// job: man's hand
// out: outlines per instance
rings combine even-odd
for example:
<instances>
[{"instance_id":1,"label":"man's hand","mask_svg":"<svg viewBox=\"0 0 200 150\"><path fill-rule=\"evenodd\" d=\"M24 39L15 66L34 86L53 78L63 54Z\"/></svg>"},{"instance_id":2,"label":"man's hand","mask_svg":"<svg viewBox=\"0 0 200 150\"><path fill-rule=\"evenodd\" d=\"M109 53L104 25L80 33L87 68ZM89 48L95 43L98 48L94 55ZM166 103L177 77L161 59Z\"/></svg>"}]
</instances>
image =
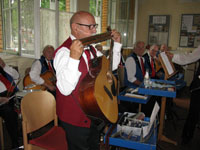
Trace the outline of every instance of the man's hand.
<instances>
[{"instance_id":1,"label":"man's hand","mask_svg":"<svg viewBox=\"0 0 200 150\"><path fill-rule=\"evenodd\" d=\"M3 103L7 103L9 100L9 98L5 97L0 97L0 104Z\"/></svg>"},{"instance_id":2,"label":"man's hand","mask_svg":"<svg viewBox=\"0 0 200 150\"><path fill-rule=\"evenodd\" d=\"M51 91L55 91L56 90L56 86L45 83L43 85L48 89Z\"/></svg>"},{"instance_id":3,"label":"man's hand","mask_svg":"<svg viewBox=\"0 0 200 150\"><path fill-rule=\"evenodd\" d=\"M165 52L167 56L171 59L173 58L174 54L170 53L172 52L166 51L168 52Z\"/></svg>"},{"instance_id":4,"label":"man's hand","mask_svg":"<svg viewBox=\"0 0 200 150\"><path fill-rule=\"evenodd\" d=\"M53 85L49 85L48 88L50 91L55 91L56 89L57 88Z\"/></svg>"},{"instance_id":5,"label":"man's hand","mask_svg":"<svg viewBox=\"0 0 200 150\"><path fill-rule=\"evenodd\" d=\"M83 50L83 46L82 43L78 40L74 40L72 43L71 47L70 48L70 57L74 59L79 60L82 54L84 49Z\"/></svg>"},{"instance_id":6,"label":"man's hand","mask_svg":"<svg viewBox=\"0 0 200 150\"><path fill-rule=\"evenodd\" d=\"M116 42L121 43L121 37L120 33L116 30L114 30L116 29L112 30L111 36L112 34L112 39Z\"/></svg>"},{"instance_id":7,"label":"man's hand","mask_svg":"<svg viewBox=\"0 0 200 150\"><path fill-rule=\"evenodd\" d=\"M0 57L0 65L3 69L5 67L5 63Z\"/></svg>"}]
</instances>

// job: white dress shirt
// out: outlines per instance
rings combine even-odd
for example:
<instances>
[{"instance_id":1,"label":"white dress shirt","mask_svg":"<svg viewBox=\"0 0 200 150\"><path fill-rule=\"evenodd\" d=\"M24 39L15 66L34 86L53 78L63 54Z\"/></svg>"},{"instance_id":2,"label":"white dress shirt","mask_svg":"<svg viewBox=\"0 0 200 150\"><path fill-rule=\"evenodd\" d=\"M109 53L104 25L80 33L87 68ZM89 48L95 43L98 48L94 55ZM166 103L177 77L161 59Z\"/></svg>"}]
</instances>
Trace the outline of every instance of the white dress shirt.
<instances>
[{"instance_id":1,"label":"white dress shirt","mask_svg":"<svg viewBox=\"0 0 200 150\"><path fill-rule=\"evenodd\" d=\"M13 78L15 83L17 83L19 79L19 73L13 68L7 65L4 65L6 66L2 69L11 76L13 77L11 78ZM0 81L0 93L1 93L7 90L6 86L4 85L5 84Z\"/></svg>"},{"instance_id":2,"label":"white dress shirt","mask_svg":"<svg viewBox=\"0 0 200 150\"><path fill-rule=\"evenodd\" d=\"M45 82L43 78L42 79L40 75L41 75L42 66L40 60L36 60L32 65L31 67L31 71L29 73L31 80L37 84L37 85L41 85L45 83L43 82ZM47 65L48 63L48 62L45 58Z\"/></svg>"},{"instance_id":3,"label":"white dress shirt","mask_svg":"<svg viewBox=\"0 0 200 150\"><path fill-rule=\"evenodd\" d=\"M195 62L200 59L200 45L195 49L194 49L192 53L184 54L174 54L173 59L172 57L172 62L173 62L180 65L184 65L189 64Z\"/></svg>"},{"instance_id":4,"label":"white dress shirt","mask_svg":"<svg viewBox=\"0 0 200 150\"><path fill-rule=\"evenodd\" d=\"M71 93L75 88L78 82L81 75L81 72L79 72L78 68L80 61L81 60L76 60L70 57L70 51L69 49L65 47L61 47L59 51L57 51L57 52L54 59L54 67L56 71L57 84L56 82L56 84L61 93L66 96L71 94ZM113 70L117 69L118 65L120 61L121 54L121 50L122 44L114 42L113 53ZM82 54L82 55L87 65L87 69L88 67L88 62L87 57L85 53ZM103 55L99 50L96 54L98 58L99 57ZM76 38L72 35L70 35L70 38L73 40ZM91 53L91 58L92 60L93 56Z\"/></svg>"},{"instance_id":5,"label":"white dress shirt","mask_svg":"<svg viewBox=\"0 0 200 150\"><path fill-rule=\"evenodd\" d=\"M135 75L136 75L136 63L133 57L128 57L126 60L125 65L127 73L127 77L128 81L132 83L136 81L137 79ZM145 63L145 60L143 58L144 57L141 57L137 56L137 57L139 61L141 69L142 67L141 62L140 58L141 58L143 59L143 63Z\"/></svg>"}]
</instances>

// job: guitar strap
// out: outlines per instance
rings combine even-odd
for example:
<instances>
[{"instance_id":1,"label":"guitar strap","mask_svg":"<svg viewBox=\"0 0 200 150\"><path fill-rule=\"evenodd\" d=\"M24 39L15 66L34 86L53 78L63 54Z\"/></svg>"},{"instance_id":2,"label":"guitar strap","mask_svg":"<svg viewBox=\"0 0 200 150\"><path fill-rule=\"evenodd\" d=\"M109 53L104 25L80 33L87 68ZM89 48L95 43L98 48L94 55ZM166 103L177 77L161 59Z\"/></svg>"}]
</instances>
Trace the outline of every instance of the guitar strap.
<instances>
[{"instance_id":1,"label":"guitar strap","mask_svg":"<svg viewBox=\"0 0 200 150\"><path fill-rule=\"evenodd\" d=\"M97 57L96 52L92 46L90 44L89 46L90 50L92 53L94 57L95 58L90 61L92 61L91 66L92 64L92 68L94 68L98 66L99 64Z\"/></svg>"}]
</instances>

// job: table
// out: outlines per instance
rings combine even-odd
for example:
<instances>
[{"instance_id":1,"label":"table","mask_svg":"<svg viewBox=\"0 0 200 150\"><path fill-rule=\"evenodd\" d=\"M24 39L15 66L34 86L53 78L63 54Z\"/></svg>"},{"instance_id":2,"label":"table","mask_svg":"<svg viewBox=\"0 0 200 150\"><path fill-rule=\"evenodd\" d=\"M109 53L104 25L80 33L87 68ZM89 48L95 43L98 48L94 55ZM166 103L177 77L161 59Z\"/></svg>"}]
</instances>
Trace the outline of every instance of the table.
<instances>
[{"instance_id":1,"label":"table","mask_svg":"<svg viewBox=\"0 0 200 150\"><path fill-rule=\"evenodd\" d=\"M138 93L157 96L162 96L161 103L160 121L160 124L158 134L158 140L164 141L170 143L175 144L173 145L177 145L177 142L172 140L168 138L164 135L163 134L163 130L165 114L166 101L166 97L170 97L172 98L176 97L176 88L174 91L162 90L151 88L145 88L144 85L143 83L139 88ZM168 84L173 85L174 85L174 89L176 87L175 82L175 81L160 80L152 79L151 80L152 82L156 82L155 81Z\"/></svg>"},{"instance_id":2,"label":"table","mask_svg":"<svg viewBox=\"0 0 200 150\"><path fill-rule=\"evenodd\" d=\"M152 134L150 134L151 136L144 142L137 141L131 140L126 140L122 138L118 137L112 137L113 134L115 134L117 129L116 128L115 125L111 125L108 130L105 136L104 137L104 142L106 141L106 137L109 138L109 142L106 144L111 145L127 148L132 149L143 149L150 150L148 149L156 150L157 134L157 126L156 128L152 128ZM128 88L127 88L119 94L118 97L119 100L132 102L142 104L146 104L149 100L151 96L148 95L146 99L144 99L132 97L125 96L127 89L130 89ZM113 131L112 130L112 128L115 128ZM111 134L112 135L107 135L109 134L107 133ZM111 133L108 132L113 132Z\"/></svg>"},{"instance_id":3,"label":"table","mask_svg":"<svg viewBox=\"0 0 200 150\"><path fill-rule=\"evenodd\" d=\"M126 89L119 94L117 98L119 99L117 100L127 101L137 103L139 104L139 113L141 110L141 104L146 104L149 100L151 96L149 96L148 94L147 99L144 99L132 97L125 96L127 89L129 89L129 87L126 88Z\"/></svg>"}]
</instances>

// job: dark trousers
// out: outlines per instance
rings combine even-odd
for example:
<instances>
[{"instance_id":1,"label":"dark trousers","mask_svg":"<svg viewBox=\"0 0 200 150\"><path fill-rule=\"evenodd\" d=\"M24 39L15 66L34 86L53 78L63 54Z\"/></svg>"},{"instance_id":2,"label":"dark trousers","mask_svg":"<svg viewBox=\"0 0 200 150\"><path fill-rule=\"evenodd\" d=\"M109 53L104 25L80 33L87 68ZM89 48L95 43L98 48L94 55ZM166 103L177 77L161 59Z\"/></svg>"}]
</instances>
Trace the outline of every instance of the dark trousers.
<instances>
[{"instance_id":1,"label":"dark trousers","mask_svg":"<svg viewBox=\"0 0 200 150\"><path fill-rule=\"evenodd\" d=\"M9 101L10 102L1 106L0 107L0 115L3 119L5 122L6 127L9 135L11 139L12 144L12 148L15 148L19 146L18 143L18 115L14 110L14 100L12 99ZM7 94L7 92L2 92L4 93L0 93L0 95L1 97L5 97Z\"/></svg>"},{"instance_id":2,"label":"dark trousers","mask_svg":"<svg viewBox=\"0 0 200 150\"><path fill-rule=\"evenodd\" d=\"M92 121L91 126L92 127L88 128L80 127L71 125L71 124L66 123L62 121L60 121L59 124L65 131L66 133L66 137L68 145L68 149L71 150L99 150L99 143L100 133L97 129L97 127Z\"/></svg>"},{"instance_id":3,"label":"dark trousers","mask_svg":"<svg viewBox=\"0 0 200 150\"><path fill-rule=\"evenodd\" d=\"M196 124L198 123L200 108L200 100L199 98L200 90L198 90L191 93L190 103L189 112L185 123L184 126L183 130L182 135L183 138L187 138L189 140L192 138L195 130Z\"/></svg>"},{"instance_id":4,"label":"dark trousers","mask_svg":"<svg viewBox=\"0 0 200 150\"><path fill-rule=\"evenodd\" d=\"M153 110L155 104L157 101L160 107L161 101L161 97L157 96L151 96L148 102L146 103L148 104L143 104L142 107L141 111L144 112L145 116L147 117L151 117L151 114Z\"/></svg>"},{"instance_id":5,"label":"dark trousers","mask_svg":"<svg viewBox=\"0 0 200 150\"><path fill-rule=\"evenodd\" d=\"M9 104L4 104L4 105L0 107L0 115L3 119L5 122L6 127L11 139L12 143L12 148L14 148L18 147L18 116L17 114Z\"/></svg>"}]
</instances>

